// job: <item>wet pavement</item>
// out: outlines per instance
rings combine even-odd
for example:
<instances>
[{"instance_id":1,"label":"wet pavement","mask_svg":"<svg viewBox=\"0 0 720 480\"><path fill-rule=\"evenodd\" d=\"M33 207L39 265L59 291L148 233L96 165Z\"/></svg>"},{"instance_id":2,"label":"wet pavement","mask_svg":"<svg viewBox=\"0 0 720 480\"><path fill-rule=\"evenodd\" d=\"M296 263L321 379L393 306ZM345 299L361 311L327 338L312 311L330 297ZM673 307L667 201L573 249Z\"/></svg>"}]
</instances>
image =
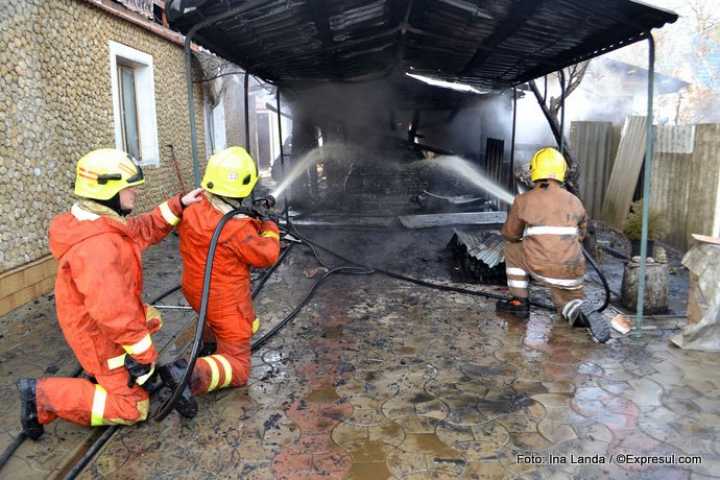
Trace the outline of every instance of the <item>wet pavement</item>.
<instances>
[{"instance_id":1,"label":"wet pavement","mask_svg":"<svg viewBox=\"0 0 720 480\"><path fill-rule=\"evenodd\" d=\"M322 279L326 270L349 264L315 247L323 266L305 245L294 246L255 300L264 333L291 313L314 288L314 293L295 318L255 353L249 386L198 397L199 415L190 421L173 412L160 423L153 419L131 427L120 427L77 478L308 479L314 478L361 479L599 478L698 479L720 477L720 357L716 354L688 351L671 346L668 340L685 323L681 302L673 301L674 314L645 318L641 335L614 333L608 344L596 344L584 329L571 329L551 311L536 308L527 321L495 314L495 299L422 286L378 273L357 276L358 270L340 270ZM77 366L56 324L52 293L0 318L0 448L5 449L20 431L18 391L15 382L19 377L66 376ZM506 295L506 288L451 283L447 247L453 229L409 231L398 228L324 228L303 227L301 233L348 259L439 285ZM0 479L64 478L103 428L81 427L59 420L47 426L45 435L37 442L25 441L0 471ZM172 235L144 254L146 301L179 284L181 267L176 238ZM166 359L181 355L194 330L194 314L182 309L164 309L165 327L156 340ZM618 260L605 258L611 288L619 290ZM602 301L601 286L589 281L585 290L594 302ZM179 291L157 303L166 306L186 305ZM534 288L533 299L549 304L547 292ZM603 314L611 318L618 310L611 305ZM682 299L683 292L675 283L675 299ZM153 397L151 410L159 408L161 399Z\"/></svg>"}]
</instances>

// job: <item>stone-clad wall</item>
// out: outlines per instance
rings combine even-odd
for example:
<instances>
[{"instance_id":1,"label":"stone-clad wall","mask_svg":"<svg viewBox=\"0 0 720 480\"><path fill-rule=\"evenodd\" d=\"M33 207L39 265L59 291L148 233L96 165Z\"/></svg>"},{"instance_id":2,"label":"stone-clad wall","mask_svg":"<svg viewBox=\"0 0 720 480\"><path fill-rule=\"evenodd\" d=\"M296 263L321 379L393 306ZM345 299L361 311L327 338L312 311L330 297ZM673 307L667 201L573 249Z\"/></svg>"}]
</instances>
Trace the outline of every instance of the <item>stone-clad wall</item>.
<instances>
[{"instance_id":1,"label":"stone-clad wall","mask_svg":"<svg viewBox=\"0 0 720 480\"><path fill-rule=\"evenodd\" d=\"M186 189L194 186L183 47L81 0L1 0L0 5L0 147L0 274L34 261L48 254L47 228L53 216L67 210L75 199L71 192L75 163L84 154L96 148L115 146L110 67L109 41L115 41L149 54L153 57L156 105L160 151L160 167L145 167L147 182L136 200L136 213L141 213L181 190L168 145L174 145ZM202 162L205 153L202 88L197 86L194 92L198 146Z\"/></svg>"}]
</instances>

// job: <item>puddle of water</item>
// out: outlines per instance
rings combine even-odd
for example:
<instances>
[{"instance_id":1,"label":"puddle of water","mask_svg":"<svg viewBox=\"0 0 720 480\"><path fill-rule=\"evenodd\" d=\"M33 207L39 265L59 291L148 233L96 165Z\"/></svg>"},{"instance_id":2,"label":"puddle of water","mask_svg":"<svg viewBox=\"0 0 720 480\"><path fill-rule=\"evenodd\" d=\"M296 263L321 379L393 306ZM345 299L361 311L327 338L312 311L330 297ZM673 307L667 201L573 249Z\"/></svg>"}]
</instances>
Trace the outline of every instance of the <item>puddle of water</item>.
<instances>
[{"instance_id":1,"label":"puddle of water","mask_svg":"<svg viewBox=\"0 0 720 480\"><path fill-rule=\"evenodd\" d=\"M312 390L304 399L306 402L319 403L334 403L342 399L337 393L335 389L331 387L321 388Z\"/></svg>"},{"instance_id":2,"label":"puddle of water","mask_svg":"<svg viewBox=\"0 0 720 480\"><path fill-rule=\"evenodd\" d=\"M362 448L352 451L353 462L361 462L365 463L370 462L383 462L384 465L386 454L390 447L389 445L384 443L368 440L363 444ZM365 477L368 478L387 478L385 477Z\"/></svg>"},{"instance_id":3,"label":"puddle of water","mask_svg":"<svg viewBox=\"0 0 720 480\"><path fill-rule=\"evenodd\" d=\"M343 327L339 325L329 325L325 327L323 332L320 336L323 338L334 338L332 339L342 338L343 334Z\"/></svg>"},{"instance_id":4,"label":"puddle of water","mask_svg":"<svg viewBox=\"0 0 720 480\"><path fill-rule=\"evenodd\" d=\"M406 441L408 444L409 451L432 453L442 456L442 458L449 458L458 452L456 452L439 438L435 433L417 433L415 434L408 434Z\"/></svg>"},{"instance_id":5,"label":"puddle of water","mask_svg":"<svg viewBox=\"0 0 720 480\"><path fill-rule=\"evenodd\" d=\"M353 463L347 477L348 480L358 480L379 479L392 478L392 475L387 466L385 460L375 462L353 462Z\"/></svg>"},{"instance_id":6,"label":"puddle of water","mask_svg":"<svg viewBox=\"0 0 720 480\"><path fill-rule=\"evenodd\" d=\"M411 400L412 403L423 403L431 401L435 399L435 398L427 394L423 393L419 393L413 398Z\"/></svg>"}]
</instances>

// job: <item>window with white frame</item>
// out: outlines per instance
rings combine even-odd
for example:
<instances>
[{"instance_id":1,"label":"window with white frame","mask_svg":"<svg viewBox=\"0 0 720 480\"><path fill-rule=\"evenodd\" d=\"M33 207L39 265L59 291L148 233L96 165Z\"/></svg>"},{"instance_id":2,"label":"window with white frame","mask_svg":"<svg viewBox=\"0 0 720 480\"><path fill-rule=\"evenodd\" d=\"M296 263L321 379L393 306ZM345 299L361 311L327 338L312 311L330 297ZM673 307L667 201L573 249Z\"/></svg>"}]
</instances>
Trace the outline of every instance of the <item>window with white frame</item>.
<instances>
[{"instance_id":1,"label":"window with white frame","mask_svg":"<svg viewBox=\"0 0 720 480\"><path fill-rule=\"evenodd\" d=\"M136 157L143 166L159 166L159 153L154 88L153 59L151 55L113 41L109 42L116 148L126 151Z\"/></svg>"},{"instance_id":2,"label":"window with white frame","mask_svg":"<svg viewBox=\"0 0 720 480\"><path fill-rule=\"evenodd\" d=\"M206 103L206 143L209 156L226 148L227 147L226 132L225 113L223 95L221 94L215 105L211 105L209 100Z\"/></svg>"}]
</instances>

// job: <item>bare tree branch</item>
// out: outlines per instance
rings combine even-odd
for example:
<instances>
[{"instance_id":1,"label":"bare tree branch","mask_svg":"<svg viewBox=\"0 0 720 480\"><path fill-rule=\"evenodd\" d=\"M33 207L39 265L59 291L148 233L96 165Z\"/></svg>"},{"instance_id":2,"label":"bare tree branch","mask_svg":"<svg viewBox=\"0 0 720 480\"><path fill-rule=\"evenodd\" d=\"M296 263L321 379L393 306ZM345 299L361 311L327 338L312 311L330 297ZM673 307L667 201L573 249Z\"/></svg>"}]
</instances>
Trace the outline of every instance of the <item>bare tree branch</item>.
<instances>
[{"instance_id":1,"label":"bare tree branch","mask_svg":"<svg viewBox=\"0 0 720 480\"><path fill-rule=\"evenodd\" d=\"M567 98L570 94L578 88L584 77L590 63L590 61L586 61L569 67L564 71L565 75L564 96L554 97L551 98L549 108L557 118L558 114L563 103L562 100Z\"/></svg>"}]
</instances>

